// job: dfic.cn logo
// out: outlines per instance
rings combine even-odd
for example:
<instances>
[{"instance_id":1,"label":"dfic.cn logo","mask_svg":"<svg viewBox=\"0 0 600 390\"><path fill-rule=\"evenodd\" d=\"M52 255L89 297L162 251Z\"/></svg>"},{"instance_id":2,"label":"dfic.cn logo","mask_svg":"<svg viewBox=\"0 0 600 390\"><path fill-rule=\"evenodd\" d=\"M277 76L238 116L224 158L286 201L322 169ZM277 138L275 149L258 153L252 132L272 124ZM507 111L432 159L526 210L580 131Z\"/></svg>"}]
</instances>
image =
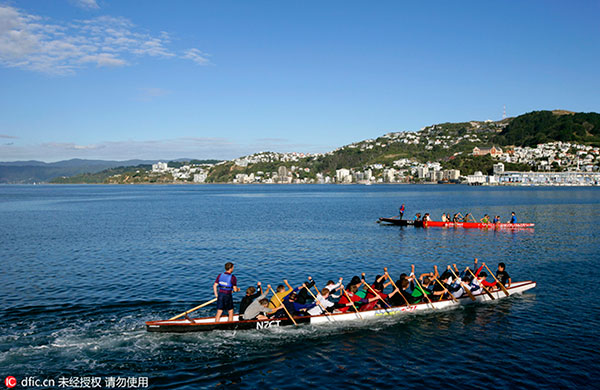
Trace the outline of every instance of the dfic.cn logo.
<instances>
[{"instance_id":1,"label":"dfic.cn logo","mask_svg":"<svg viewBox=\"0 0 600 390\"><path fill-rule=\"evenodd\" d=\"M12 388L16 386L17 382L16 378L13 376L7 376L5 380L5 384L8 388Z\"/></svg>"}]
</instances>

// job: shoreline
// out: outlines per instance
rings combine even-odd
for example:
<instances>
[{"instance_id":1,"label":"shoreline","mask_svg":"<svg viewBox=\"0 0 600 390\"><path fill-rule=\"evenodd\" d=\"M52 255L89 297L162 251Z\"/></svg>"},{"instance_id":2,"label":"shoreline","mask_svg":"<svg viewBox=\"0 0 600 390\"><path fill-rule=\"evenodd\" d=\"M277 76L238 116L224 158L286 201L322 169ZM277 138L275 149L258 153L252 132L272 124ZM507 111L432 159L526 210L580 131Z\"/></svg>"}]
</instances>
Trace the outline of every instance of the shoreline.
<instances>
[{"instance_id":1,"label":"shoreline","mask_svg":"<svg viewBox=\"0 0 600 390\"><path fill-rule=\"evenodd\" d=\"M37 185L50 186L85 185L94 186L127 186L131 185L150 186L158 186L187 185L195 186L218 185L241 186L254 186L258 185L273 186L313 186L317 185L328 186L363 186L367 187L374 186L393 186L397 185L406 186L412 185L443 186L451 185L454 186L479 187L493 188L498 187L600 187L600 184L517 184L513 183L509 184L477 185L473 185L466 183L437 183L433 182L413 183L375 183L371 184L351 183L220 183L193 183L185 182L153 183L146 182L138 183L56 183L42 182L40 183L0 183L3 186L39 186Z\"/></svg>"}]
</instances>

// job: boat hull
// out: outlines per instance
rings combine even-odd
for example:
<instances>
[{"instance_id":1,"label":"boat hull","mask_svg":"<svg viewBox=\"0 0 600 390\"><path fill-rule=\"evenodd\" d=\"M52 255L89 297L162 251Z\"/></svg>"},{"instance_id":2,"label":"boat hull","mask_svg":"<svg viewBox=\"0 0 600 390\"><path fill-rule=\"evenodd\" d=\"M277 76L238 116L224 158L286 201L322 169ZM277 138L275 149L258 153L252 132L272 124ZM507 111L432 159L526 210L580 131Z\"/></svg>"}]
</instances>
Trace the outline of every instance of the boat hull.
<instances>
[{"instance_id":1,"label":"boat hull","mask_svg":"<svg viewBox=\"0 0 600 390\"><path fill-rule=\"evenodd\" d=\"M379 218L379 222L383 222L388 223L394 225L404 226L408 226L423 227L423 222L421 221L408 220L402 219L389 218L385 218L381 217L383 218Z\"/></svg>"},{"instance_id":2,"label":"boat hull","mask_svg":"<svg viewBox=\"0 0 600 390\"><path fill-rule=\"evenodd\" d=\"M529 229L534 228L535 224L531 223L519 223L515 224L505 223L500 223L496 224L490 223L459 222L429 221L424 223L424 227L435 227L458 228L472 228L495 229Z\"/></svg>"},{"instance_id":3,"label":"boat hull","mask_svg":"<svg viewBox=\"0 0 600 390\"><path fill-rule=\"evenodd\" d=\"M335 313L328 315L294 317L297 324L313 324L334 323L350 321L373 319L390 316L404 315L412 313L454 308L477 302L491 301L493 299L485 294L476 294L474 302L467 296L458 298L456 303L450 299L428 303L420 303L407 306L401 306L389 308L364 311L359 312ZM239 321L237 314L231 323L224 318L218 323L214 322L214 317L194 318L194 323L186 319L155 321L146 321L146 329L150 332L162 332L181 333L220 330L228 330L261 329L295 325L290 319L286 318L263 320L249 320ZM512 283L507 289L510 295L519 294L536 287L536 282L530 281ZM495 299L501 299L507 297L500 289L491 293Z\"/></svg>"}]
</instances>

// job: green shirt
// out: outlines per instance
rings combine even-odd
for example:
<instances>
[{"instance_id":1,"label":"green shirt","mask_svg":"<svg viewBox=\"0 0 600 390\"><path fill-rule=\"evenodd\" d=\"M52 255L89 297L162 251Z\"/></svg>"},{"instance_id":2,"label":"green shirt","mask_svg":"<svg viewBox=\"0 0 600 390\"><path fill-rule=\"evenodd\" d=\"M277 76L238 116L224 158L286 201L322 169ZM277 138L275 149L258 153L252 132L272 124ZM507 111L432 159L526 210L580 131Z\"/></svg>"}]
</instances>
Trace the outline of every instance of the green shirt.
<instances>
[{"instance_id":1,"label":"green shirt","mask_svg":"<svg viewBox=\"0 0 600 390\"><path fill-rule=\"evenodd\" d=\"M423 292L420 287L421 286L416 286L414 290L413 290L411 295L416 298L422 297L423 296ZM429 295L431 294L429 291L425 290L425 294Z\"/></svg>"}]
</instances>

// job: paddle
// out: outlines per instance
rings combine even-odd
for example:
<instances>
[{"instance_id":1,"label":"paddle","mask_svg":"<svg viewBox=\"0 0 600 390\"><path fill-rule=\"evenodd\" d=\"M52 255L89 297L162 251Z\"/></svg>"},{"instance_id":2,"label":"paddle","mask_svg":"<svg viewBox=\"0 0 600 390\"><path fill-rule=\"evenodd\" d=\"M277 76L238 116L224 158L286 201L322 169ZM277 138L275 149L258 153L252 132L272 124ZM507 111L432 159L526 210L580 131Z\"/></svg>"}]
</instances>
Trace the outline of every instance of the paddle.
<instances>
[{"instance_id":1,"label":"paddle","mask_svg":"<svg viewBox=\"0 0 600 390\"><path fill-rule=\"evenodd\" d=\"M492 300L495 300L494 296L493 296L485 286L482 285L484 284L479 284L486 293ZM467 269L471 275L472 275L475 280L476 278L476 277L473 273L468 267Z\"/></svg>"},{"instance_id":2,"label":"paddle","mask_svg":"<svg viewBox=\"0 0 600 390\"><path fill-rule=\"evenodd\" d=\"M356 312L361 319L361 320L363 319L362 315L361 315L356 307L345 289L345 288L342 287L342 290L344 294L349 301Z\"/></svg>"},{"instance_id":3,"label":"paddle","mask_svg":"<svg viewBox=\"0 0 600 390\"><path fill-rule=\"evenodd\" d=\"M398 292L404 300L405 301L407 306L411 306L410 305L408 301L404 295L403 295L401 290L397 287L393 280L389 275L387 271L387 268L384 268L384 272L389 278L393 286Z\"/></svg>"},{"instance_id":4,"label":"paddle","mask_svg":"<svg viewBox=\"0 0 600 390\"><path fill-rule=\"evenodd\" d=\"M268 291L272 291L273 293L275 298L279 301L279 305L283 305L283 307L287 314L294 324L296 326L298 325L294 318L293 317L289 312L285 306L282 301L279 297L271 287L270 286Z\"/></svg>"},{"instance_id":5,"label":"paddle","mask_svg":"<svg viewBox=\"0 0 600 390\"><path fill-rule=\"evenodd\" d=\"M476 299L468 287L469 286L465 286L464 284L457 275L452 268L449 268L456 279L460 281L459 282L461 286L463 289L471 299L473 301L477 300Z\"/></svg>"},{"instance_id":6,"label":"paddle","mask_svg":"<svg viewBox=\"0 0 600 390\"><path fill-rule=\"evenodd\" d=\"M391 306L376 292L375 291L369 284L365 282L366 285L371 292L389 308L391 308ZM364 280L365 273L362 273L363 279Z\"/></svg>"},{"instance_id":7,"label":"paddle","mask_svg":"<svg viewBox=\"0 0 600 390\"><path fill-rule=\"evenodd\" d=\"M442 283L434 276L434 280L442 287L445 292L446 293L451 297L454 302L458 302L456 298L452 295ZM441 301L443 295L442 293L439 300Z\"/></svg>"},{"instance_id":8,"label":"paddle","mask_svg":"<svg viewBox=\"0 0 600 390\"><path fill-rule=\"evenodd\" d=\"M213 303L217 301L217 298L215 298L211 300L194 308L187 311L169 319L170 320L174 320L187 315L190 313L199 309Z\"/></svg>"},{"instance_id":9,"label":"paddle","mask_svg":"<svg viewBox=\"0 0 600 390\"><path fill-rule=\"evenodd\" d=\"M507 296L509 296L510 295L508 291L505 287L496 277L487 266L485 263L483 263L486 269L488 270L502 290L505 294Z\"/></svg>"}]
</instances>

